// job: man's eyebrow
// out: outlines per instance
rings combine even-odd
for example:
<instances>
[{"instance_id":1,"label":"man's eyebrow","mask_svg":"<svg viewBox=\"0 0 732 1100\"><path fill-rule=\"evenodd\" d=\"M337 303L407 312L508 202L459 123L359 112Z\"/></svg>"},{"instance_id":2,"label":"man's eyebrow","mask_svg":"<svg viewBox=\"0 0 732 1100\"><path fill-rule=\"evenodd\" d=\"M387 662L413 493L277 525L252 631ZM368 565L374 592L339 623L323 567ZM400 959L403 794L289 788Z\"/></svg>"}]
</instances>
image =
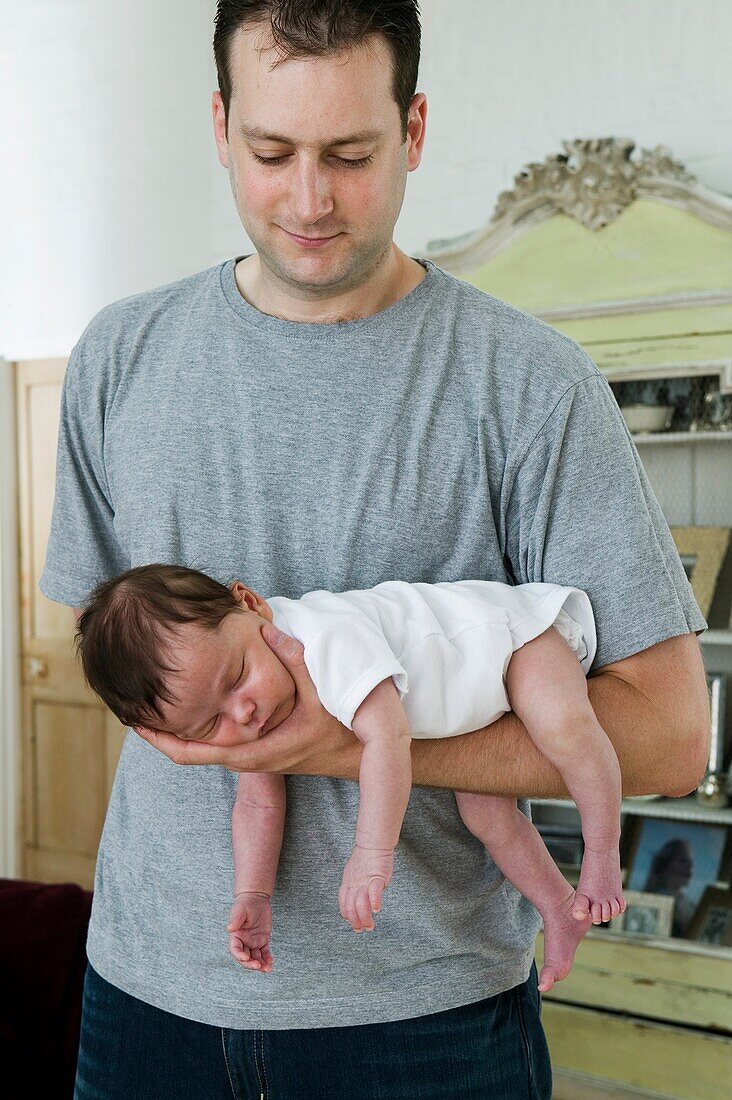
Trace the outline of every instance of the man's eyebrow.
<instances>
[{"instance_id":1,"label":"man's eyebrow","mask_svg":"<svg viewBox=\"0 0 732 1100\"><path fill-rule=\"evenodd\" d=\"M298 141L289 137L269 132L262 127L242 125L239 130L244 137L260 140L270 141L287 145L296 145ZM384 137L382 131L371 129L367 129L345 136L337 138L327 143L322 147L329 148L349 144L367 143Z\"/></svg>"}]
</instances>

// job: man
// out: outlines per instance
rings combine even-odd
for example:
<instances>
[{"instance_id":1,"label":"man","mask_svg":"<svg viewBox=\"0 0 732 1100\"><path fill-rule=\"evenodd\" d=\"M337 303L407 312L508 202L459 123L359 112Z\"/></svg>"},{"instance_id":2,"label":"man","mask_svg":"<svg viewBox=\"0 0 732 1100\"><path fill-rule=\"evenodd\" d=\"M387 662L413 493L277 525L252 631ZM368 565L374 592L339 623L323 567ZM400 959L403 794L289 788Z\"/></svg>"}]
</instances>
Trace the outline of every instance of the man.
<instances>
[{"instance_id":1,"label":"man","mask_svg":"<svg viewBox=\"0 0 732 1100\"><path fill-rule=\"evenodd\" d=\"M80 609L95 583L145 561L178 561L225 580L238 577L265 595L369 587L388 578L429 581L473 578L574 584L589 591L598 625L598 650L589 698L618 752L627 792L686 793L702 775L709 710L697 634L706 626L606 381L578 345L523 313L398 250L392 239L409 172L419 167L425 134L426 98L416 91L420 25L415 1L231 2L219 2L215 46L221 90L212 97L216 143L254 253L105 308L93 319L71 354L62 396L57 489L42 592ZM414 783L385 910L374 933L357 936L338 916L338 882L356 827L360 742L322 709L302 659L301 645L263 633L295 678L299 700L291 716L259 742L229 753L145 730L127 733L97 862L76 1096L322 1098L551 1096L551 1075L533 961L537 913L503 878L458 818L453 789L536 796L567 793L513 714L464 737L413 743ZM288 813L273 905L273 973L246 972L229 957L224 929L233 880L229 825L238 767L288 773ZM224 669L205 706L225 705Z\"/></svg>"}]
</instances>

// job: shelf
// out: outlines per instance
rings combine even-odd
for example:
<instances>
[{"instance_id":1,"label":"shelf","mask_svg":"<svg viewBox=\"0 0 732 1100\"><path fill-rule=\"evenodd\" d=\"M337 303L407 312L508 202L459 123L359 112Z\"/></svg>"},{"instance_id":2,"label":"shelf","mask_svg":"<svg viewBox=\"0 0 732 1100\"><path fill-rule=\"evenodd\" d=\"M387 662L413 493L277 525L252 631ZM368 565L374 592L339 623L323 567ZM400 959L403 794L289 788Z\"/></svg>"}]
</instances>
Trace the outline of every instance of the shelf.
<instances>
[{"instance_id":1,"label":"shelf","mask_svg":"<svg viewBox=\"0 0 732 1100\"><path fill-rule=\"evenodd\" d=\"M697 637L699 642L703 644L723 645L732 646L732 629L723 629L709 629Z\"/></svg>"},{"instance_id":2,"label":"shelf","mask_svg":"<svg viewBox=\"0 0 732 1100\"><path fill-rule=\"evenodd\" d=\"M692 432L687 431L673 432L664 431L631 433L631 437L636 444L644 443L665 444L693 443L703 441L732 441L732 430L700 430Z\"/></svg>"},{"instance_id":3,"label":"shelf","mask_svg":"<svg viewBox=\"0 0 732 1100\"><path fill-rule=\"evenodd\" d=\"M690 795L683 798L662 798L650 800L624 798L621 803L622 812L630 815L643 816L732 825L732 807L716 808L707 807L697 802L694 796ZM532 805L555 805L575 808L574 801L567 799L530 799Z\"/></svg>"},{"instance_id":4,"label":"shelf","mask_svg":"<svg viewBox=\"0 0 732 1100\"><path fill-rule=\"evenodd\" d=\"M732 807L713 808L700 803L691 795L683 798L664 798L649 800L623 798L621 805L622 812L632 815L705 822L732 825Z\"/></svg>"},{"instance_id":5,"label":"shelf","mask_svg":"<svg viewBox=\"0 0 732 1100\"><path fill-rule=\"evenodd\" d=\"M708 944L684 938L661 937L621 931L613 932L602 926L592 926L588 931L585 938L597 939L601 942L609 939L614 942L626 944L632 947L643 947L665 952L675 952L697 956L702 955L711 959L720 959L728 960L732 959L732 950L726 947Z\"/></svg>"}]
</instances>

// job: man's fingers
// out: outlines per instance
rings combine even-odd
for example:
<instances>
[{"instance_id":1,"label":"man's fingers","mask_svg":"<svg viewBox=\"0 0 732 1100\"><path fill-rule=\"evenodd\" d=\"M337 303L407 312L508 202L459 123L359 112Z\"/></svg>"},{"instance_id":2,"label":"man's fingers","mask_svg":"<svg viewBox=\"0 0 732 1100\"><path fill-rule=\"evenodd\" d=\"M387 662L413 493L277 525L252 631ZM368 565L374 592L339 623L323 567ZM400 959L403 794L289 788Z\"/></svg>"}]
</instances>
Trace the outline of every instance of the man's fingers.
<instances>
[{"instance_id":1,"label":"man's fingers","mask_svg":"<svg viewBox=\"0 0 732 1100\"><path fill-rule=\"evenodd\" d=\"M227 767L233 770L250 771L266 771L275 772L293 762L294 754L300 749L301 735L291 728L287 730L278 727L253 742L227 750L227 758L220 761Z\"/></svg>"},{"instance_id":2,"label":"man's fingers","mask_svg":"<svg viewBox=\"0 0 732 1100\"><path fill-rule=\"evenodd\" d=\"M299 640L281 631L268 621L262 628L262 634L266 642L273 650L281 661L289 666L293 665L304 664L304 646Z\"/></svg>"},{"instance_id":3,"label":"man's fingers","mask_svg":"<svg viewBox=\"0 0 732 1100\"><path fill-rule=\"evenodd\" d=\"M274 771L291 761L293 750L299 748L300 736L292 730L281 730L277 728L256 741L230 746L220 746L192 740L183 740L173 735L135 726L138 735L178 765L221 765L235 771Z\"/></svg>"},{"instance_id":4,"label":"man's fingers","mask_svg":"<svg viewBox=\"0 0 732 1100\"><path fill-rule=\"evenodd\" d=\"M137 731L140 736L151 745L159 750L176 764L216 764L224 762L220 759L223 751L215 746L199 742L181 739L171 734L137 727Z\"/></svg>"},{"instance_id":5,"label":"man's fingers","mask_svg":"<svg viewBox=\"0 0 732 1100\"><path fill-rule=\"evenodd\" d=\"M180 765L222 765L237 770L248 770L252 765L249 759L250 750L256 750L256 743L228 747L218 746L194 740L184 740L170 734L137 727L138 734L152 746L159 750L173 762Z\"/></svg>"}]
</instances>

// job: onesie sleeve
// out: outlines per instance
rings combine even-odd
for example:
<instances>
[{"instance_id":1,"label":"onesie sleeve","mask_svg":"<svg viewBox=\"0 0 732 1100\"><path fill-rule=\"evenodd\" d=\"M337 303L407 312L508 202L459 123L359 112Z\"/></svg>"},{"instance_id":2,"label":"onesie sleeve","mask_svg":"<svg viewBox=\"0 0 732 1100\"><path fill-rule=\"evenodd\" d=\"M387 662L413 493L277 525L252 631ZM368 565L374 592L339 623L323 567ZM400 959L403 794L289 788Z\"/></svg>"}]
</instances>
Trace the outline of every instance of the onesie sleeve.
<instances>
[{"instance_id":1,"label":"onesie sleeve","mask_svg":"<svg viewBox=\"0 0 732 1100\"><path fill-rule=\"evenodd\" d=\"M319 628L304 640L304 659L324 707L344 725L351 729L354 715L360 704L377 684L391 675L401 698L408 692L407 675L406 671L390 647L380 627L356 608L351 612L331 610L319 612Z\"/></svg>"},{"instance_id":2,"label":"onesie sleeve","mask_svg":"<svg viewBox=\"0 0 732 1100\"><path fill-rule=\"evenodd\" d=\"M129 568L129 561L119 544L114 529L114 512L107 484L103 458L104 408L99 386L84 385L82 378L82 349L80 340L72 351L62 385L55 479L55 494L44 568L39 581L39 589L49 599L74 607L82 607L94 586Z\"/></svg>"},{"instance_id":3,"label":"onesie sleeve","mask_svg":"<svg viewBox=\"0 0 732 1100\"><path fill-rule=\"evenodd\" d=\"M651 487L637 451L607 380L588 359L594 373L571 385L559 398L527 449L517 471L506 508L506 552L518 584L538 581L578 587L589 595L597 627L597 647L592 670L627 657L666 639L692 631L699 634L708 627L694 596L667 523Z\"/></svg>"}]
</instances>

